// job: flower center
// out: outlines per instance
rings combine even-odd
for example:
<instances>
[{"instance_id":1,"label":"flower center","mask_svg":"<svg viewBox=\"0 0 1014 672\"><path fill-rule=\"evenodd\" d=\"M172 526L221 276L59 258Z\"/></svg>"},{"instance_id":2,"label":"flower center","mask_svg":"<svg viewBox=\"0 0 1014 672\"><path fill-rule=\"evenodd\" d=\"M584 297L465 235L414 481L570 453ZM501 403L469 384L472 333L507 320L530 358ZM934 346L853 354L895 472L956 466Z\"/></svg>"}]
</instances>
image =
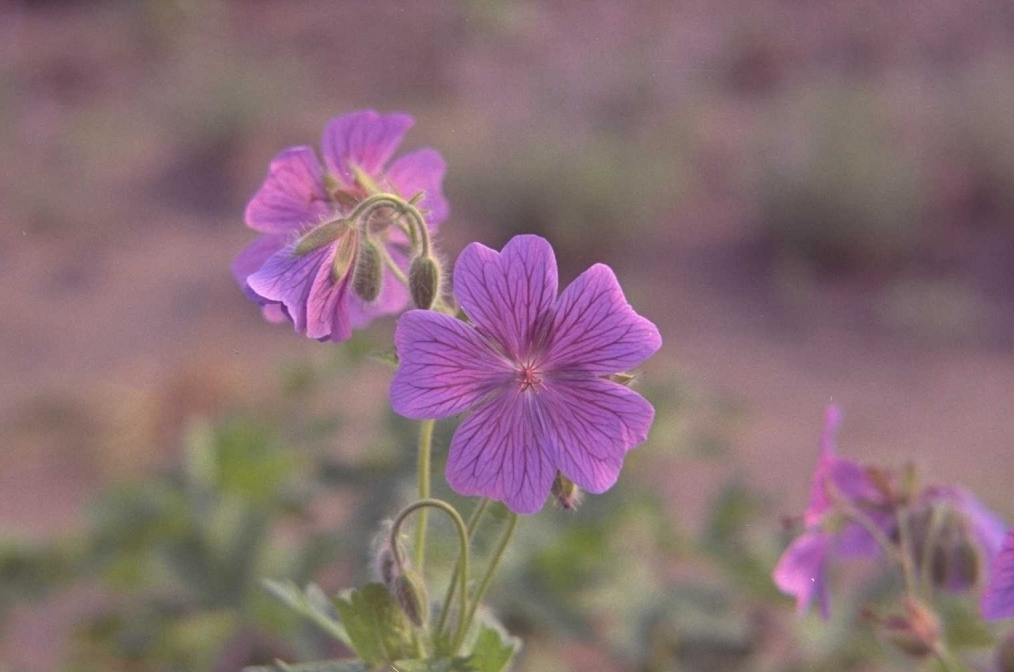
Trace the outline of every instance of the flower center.
<instances>
[{"instance_id":1,"label":"flower center","mask_svg":"<svg viewBox=\"0 0 1014 672\"><path fill-rule=\"evenodd\" d=\"M542 385L542 377L539 373L534 363L528 362L521 362L517 372L517 382L519 383L522 393L530 389L534 389L535 393L539 393L537 387Z\"/></svg>"}]
</instances>

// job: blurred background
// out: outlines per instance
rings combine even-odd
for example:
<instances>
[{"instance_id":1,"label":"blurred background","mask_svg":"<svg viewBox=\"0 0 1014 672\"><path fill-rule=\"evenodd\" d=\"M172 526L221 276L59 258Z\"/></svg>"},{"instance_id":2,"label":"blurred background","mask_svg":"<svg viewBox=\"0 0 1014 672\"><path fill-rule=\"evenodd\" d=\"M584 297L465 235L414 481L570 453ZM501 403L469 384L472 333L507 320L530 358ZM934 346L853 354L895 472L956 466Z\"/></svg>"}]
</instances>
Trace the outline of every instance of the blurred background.
<instances>
[{"instance_id":1,"label":"blurred background","mask_svg":"<svg viewBox=\"0 0 1014 672\"><path fill-rule=\"evenodd\" d=\"M1004 0L892 0L888 2L432 1L105 0L0 3L0 405L0 611L0 670L229 669L270 657L295 626L248 604L244 586L198 609L173 582L208 575L189 563L215 545L217 530L257 529L225 550L239 564L253 538L281 563L293 561L287 549L317 539L300 569L245 569L313 578L332 591L362 575L370 526L391 512L412 466L412 429L386 409L389 370L362 355L390 346L393 321L381 321L347 346L322 345L263 321L230 278L230 261L253 236L241 216L275 152L292 145L316 146L327 119L362 108L408 112L418 120L402 149L432 145L448 160L445 190L453 211L437 242L448 261L475 239L496 248L518 232L539 233L555 244L565 284L594 261L614 267L635 309L659 324L666 346L645 368L639 385L659 410L652 439L634 454L623 487L651 497L653 512L615 516L605 495L585 520L663 521L670 543L648 572L668 586L682 569L677 559L722 511L762 541L751 585L780 612L775 625L739 606L746 654L799 662L799 646L773 636L792 609L761 583L779 549L779 515L803 509L824 406L831 399L846 406L842 452L896 466L913 459L934 480L962 482L1012 521L1014 354L1014 5ZM648 633L608 638L597 628L624 613L563 632L564 647L529 645L524 669L713 669L651 638L680 628L640 613ZM379 480L389 484L372 520L348 528L355 502L374 496ZM561 555L516 568L564 581L570 559ZM508 624L524 633L540 618L504 602ZM590 597L577 585L577 611L616 607L614 597ZM569 548L608 543L591 526ZM167 652L175 636L181 652L207 649L198 663ZM214 508L220 528L192 530ZM338 529L356 530L358 541L334 545ZM156 623L139 635L126 626L146 620ZM190 586L198 603L216 588Z\"/></svg>"}]
</instances>

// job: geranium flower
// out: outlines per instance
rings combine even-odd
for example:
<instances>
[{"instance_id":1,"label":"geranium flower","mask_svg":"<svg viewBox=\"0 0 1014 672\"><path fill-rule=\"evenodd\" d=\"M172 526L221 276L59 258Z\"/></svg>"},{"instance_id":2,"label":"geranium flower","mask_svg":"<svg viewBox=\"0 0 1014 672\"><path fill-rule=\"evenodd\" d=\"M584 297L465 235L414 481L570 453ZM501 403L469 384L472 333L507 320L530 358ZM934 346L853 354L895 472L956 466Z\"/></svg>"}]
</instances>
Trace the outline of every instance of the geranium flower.
<instances>
[{"instance_id":1,"label":"geranium flower","mask_svg":"<svg viewBox=\"0 0 1014 672\"><path fill-rule=\"evenodd\" d=\"M370 109L334 119L325 126L322 145L323 165L309 146L285 149L272 160L266 180L246 208L246 224L262 235L241 252L233 264L233 273L248 296L264 307L265 316L272 321L291 320L297 332L320 340L343 341L351 336L352 329L367 325L375 316L399 312L408 304L408 290L384 267L379 297L367 303L351 292L350 281L360 243L356 226L338 223L365 198L384 190L408 199L422 191L423 197L419 204L428 228L433 232L448 215L448 205L441 191L446 164L433 149L421 149L388 163L414 120L405 114L381 115ZM395 225L371 231L372 240L383 246L395 264L407 272L408 240Z\"/></svg>"},{"instance_id":2,"label":"geranium flower","mask_svg":"<svg viewBox=\"0 0 1014 672\"><path fill-rule=\"evenodd\" d=\"M842 421L842 409L836 405L829 405L826 410L821 445L821 453L813 475L808 506L804 514L805 532L787 548L774 569L773 580L782 591L796 598L798 612L805 612L816 598L821 616L828 619L830 612L826 581L826 564L831 553L849 557L874 557L881 551L876 541L867 530L855 522L836 520L833 532L823 529L842 501L862 511L887 533L893 522L891 516L882 510L887 501L885 495L862 465L836 455L836 433Z\"/></svg>"},{"instance_id":3,"label":"geranium flower","mask_svg":"<svg viewBox=\"0 0 1014 672\"><path fill-rule=\"evenodd\" d=\"M993 561L988 582L981 601L981 611L984 618L989 621L1007 618L1014 616L1014 527L1006 535L1003 541L1001 549Z\"/></svg>"},{"instance_id":4,"label":"geranium flower","mask_svg":"<svg viewBox=\"0 0 1014 672\"><path fill-rule=\"evenodd\" d=\"M838 456L835 449L835 433L840 425L842 414L839 407L832 405L826 411L820 458L814 473L809 503L804 516L805 532L788 546L774 569L773 580L782 591L797 598L797 611L804 613L815 600L822 616L828 618L830 609L826 581L828 561L833 557L876 559L884 550L870 530L878 530L881 541L900 548L899 513L907 516L911 545L910 551L917 571L929 572L935 584L950 591L960 591L973 587L998 553L1005 529L1003 521L966 489L949 485L930 485L911 495L899 490L897 476L889 471L868 468ZM867 526L856 522L855 515L865 516Z\"/></svg>"},{"instance_id":5,"label":"geranium flower","mask_svg":"<svg viewBox=\"0 0 1014 672\"><path fill-rule=\"evenodd\" d=\"M662 346L658 329L629 306L611 269L598 263L579 276L559 297L556 261L550 243L536 235L515 236L499 253L476 242L468 246L457 260L453 280L455 294L471 324L435 312L412 310L401 316L395 336L400 365L390 391L394 411L413 419L438 419L473 410L453 434L445 473L451 487L460 494L482 496L501 501L518 513L531 514L542 508L558 471L587 492L602 493L616 483L626 452L646 439L655 411L639 394L607 377L641 364Z\"/></svg>"}]
</instances>

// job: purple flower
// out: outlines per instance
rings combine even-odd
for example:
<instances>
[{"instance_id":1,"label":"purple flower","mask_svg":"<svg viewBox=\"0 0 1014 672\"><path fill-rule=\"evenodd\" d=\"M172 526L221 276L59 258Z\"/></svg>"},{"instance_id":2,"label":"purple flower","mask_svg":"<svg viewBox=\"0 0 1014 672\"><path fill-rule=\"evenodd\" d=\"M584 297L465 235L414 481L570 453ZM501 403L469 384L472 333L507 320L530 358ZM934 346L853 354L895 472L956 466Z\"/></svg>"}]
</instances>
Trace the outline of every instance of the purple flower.
<instances>
[{"instance_id":1,"label":"purple flower","mask_svg":"<svg viewBox=\"0 0 1014 672\"><path fill-rule=\"evenodd\" d=\"M797 610L804 613L816 598L821 616L828 619L830 611L826 582L826 562L832 553L845 557L876 557L880 550L875 539L859 524L849 521L837 526L836 533L823 531L825 521L844 503L861 511L886 532L893 524L892 518L881 510L886 503L886 496L863 466L837 455L835 437L844 415L838 405L829 405L826 409L820 456L813 475L808 506L804 514L805 532L786 549L773 572L773 579L780 590L797 598Z\"/></svg>"},{"instance_id":2,"label":"purple flower","mask_svg":"<svg viewBox=\"0 0 1014 672\"><path fill-rule=\"evenodd\" d=\"M559 297L556 261L550 243L536 235L515 236L500 253L474 242L458 258L453 276L455 293L471 324L434 312L411 310L400 318L395 338L401 364L390 389L394 411L413 419L444 418L472 409L452 438L445 474L455 492L500 500L517 513L531 514L542 508L558 471L589 493L603 493L616 482L626 452L646 439L655 409L639 395L607 377L639 365L659 349L662 340L656 327L629 307L611 269L598 263L579 276Z\"/></svg>"},{"instance_id":3,"label":"purple flower","mask_svg":"<svg viewBox=\"0 0 1014 672\"><path fill-rule=\"evenodd\" d=\"M784 552L773 573L774 582L784 592L796 597L798 611L803 612L816 600L823 618L829 617L829 604L826 585L827 563L831 557L876 558L883 550L881 543L890 544L894 552L902 552L899 518L907 521L908 550L917 571L927 573L936 585L951 591L960 591L972 587L993 561L999 551L1005 528L1002 520L965 489L948 485L930 485L915 493L904 492L898 485L901 479L892 472L865 467L836 455L834 435L841 422L841 409L830 405L826 413L821 455L815 470L808 507L804 515L805 531ZM856 521L857 516L865 518L865 526ZM880 542L870 532L877 531Z\"/></svg>"},{"instance_id":4,"label":"purple flower","mask_svg":"<svg viewBox=\"0 0 1014 672\"><path fill-rule=\"evenodd\" d=\"M323 166L309 146L285 149L272 160L266 180L246 208L246 225L262 234L239 254L232 271L247 295L264 307L265 316L272 321L291 320L297 332L322 340L341 341L350 337L353 328L364 326L376 316L399 312L408 304L408 290L384 267L379 297L373 302L364 302L351 291L350 279L359 247L359 233L354 226L339 226L334 223L351 212L364 198L381 191L394 192L407 200L421 191L424 195L418 206L423 211L428 228L433 232L448 215L448 205L441 191L446 164L433 149L418 150L388 163L414 120L405 114L381 115L370 109L332 119L323 132ZM403 272L408 268L408 240L402 231L393 225L370 232ZM299 241L319 241L297 247Z\"/></svg>"},{"instance_id":5,"label":"purple flower","mask_svg":"<svg viewBox=\"0 0 1014 672\"><path fill-rule=\"evenodd\" d=\"M1000 549L993 562L986 589L981 599L981 611L984 618L989 621L998 620L1014 616L1014 527L1006 535Z\"/></svg>"}]
</instances>

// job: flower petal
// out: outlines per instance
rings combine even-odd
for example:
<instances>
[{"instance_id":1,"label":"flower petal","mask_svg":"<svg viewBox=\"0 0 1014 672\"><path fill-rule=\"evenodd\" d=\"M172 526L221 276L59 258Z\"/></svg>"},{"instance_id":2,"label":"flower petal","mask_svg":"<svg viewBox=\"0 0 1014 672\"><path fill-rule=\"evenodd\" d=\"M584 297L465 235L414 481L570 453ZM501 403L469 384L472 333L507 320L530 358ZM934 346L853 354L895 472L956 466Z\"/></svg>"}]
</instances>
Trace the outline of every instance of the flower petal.
<instances>
[{"instance_id":1,"label":"flower petal","mask_svg":"<svg viewBox=\"0 0 1014 672\"><path fill-rule=\"evenodd\" d=\"M329 247L321 248L305 255L295 256L290 245L272 255L255 273L247 276L247 283L254 292L268 301L282 303L292 319L297 332L306 333L306 304L313 281L329 252Z\"/></svg>"},{"instance_id":2,"label":"flower petal","mask_svg":"<svg viewBox=\"0 0 1014 672\"><path fill-rule=\"evenodd\" d=\"M355 166L372 176L379 175L388 161L393 155L405 134L414 124L412 117L404 114L381 115L371 109L335 118L328 123L323 134L323 154L328 169L346 185L353 185L355 178L351 167Z\"/></svg>"},{"instance_id":3,"label":"flower petal","mask_svg":"<svg viewBox=\"0 0 1014 672\"><path fill-rule=\"evenodd\" d=\"M529 396L511 389L495 397L463 422L454 434L450 446L446 470L446 477L451 488L460 494L480 496L502 501L513 511L523 514L535 513L543 507L557 472L544 446L539 444L536 429L536 411Z\"/></svg>"},{"instance_id":4,"label":"flower petal","mask_svg":"<svg viewBox=\"0 0 1014 672\"><path fill-rule=\"evenodd\" d=\"M332 266L337 249L335 245L326 247L327 253L315 277L307 299L306 333L308 337L335 342L342 342L351 337L352 329L349 316L349 272L336 283L332 278Z\"/></svg>"},{"instance_id":5,"label":"flower petal","mask_svg":"<svg viewBox=\"0 0 1014 672\"><path fill-rule=\"evenodd\" d=\"M646 439L654 416L654 409L644 398L626 387L600 378L590 377L582 379L548 380L543 390L535 396L541 410L540 435L553 457L559 471L583 489L593 493L602 493L614 485L618 477L626 452Z\"/></svg>"},{"instance_id":6,"label":"flower petal","mask_svg":"<svg viewBox=\"0 0 1014 672\"><path fill-rule=\"evenodd\" d=\"M552 329L552 339L546 350L545 365L549 370L577 369L598 375L604 375L624 371L638 365L657 351L661 345L661 336L653 323L637 314L627 302L612 270L605 265L596 264L582 274L564 290L558 301Z\"/></svg>"},{"instance_id":7,"label":"flower petal","mask_svg":"<svg viewBox=\"0 0 1014 672\"><path fill-rule=\"evenodd\" d=\"M331 266L336 250L336 245L329 245L304 255L294 255L289 246L271 256L258 271L247 278L247 283L256 294L269 301L281 303L293 321L295 330L312 338L327 339L337 342L345 340L351 336L347 304L347 276L337 283L331 280Z\"/></svg>"},{"instance_id":8,"label":"flower petal","mask_svg":"<svg viewBox=\"0 0 1014 672\"><path fill-rule=\"evenodd\" d=\"M395 342L399 358L399 367L392 383L390 396L395 413L414 419L446 418L473 407L512 380L513 371L510 365L494 352L472 327L457 319L430 311L412 310L405 313L399 320L395 335Z\"/></svg>"},{"instance_id":9,"label":"flower petal","mask_svg":"<svg viewBox=\"0 0 1014 672\"><path fill-rule=\"evenodd\" d=\"M826 580L826 560L831 538L823 532L814 531L805 533L793 541L780 558L773 572L772 578L779 589L785 593L794 596L797 601L797 613L804 613L816 598L823 619L829 618L829 604Z\"/></svg>"},{"instance_id":10,"label":"flower petal","mask_svg":"<svg viewBox=\"0 0 1014 672\"><path fill-rule=\"evenodd\" d=\"M981 601L981 611L984 619L988 621L998 620L1014 616L1014 528L1007 533L1001 548L992 565L989 581Z\"/></svg>"},{"instance_id":11,"label":"flower petal","mask_svg":"<svg viewBox=\"0 0 1014 672\"><path fill-rule=\"evenodd\" d=\"M498 342L512 359L520 359L541 346L540 341L551 317L558 284L556 260L551 246L544 238L532 235L520 235L511 239L500 253L478 243L473 243L466 247L457 260L453 279L455 294L468 317L481 331Z\"/></svg>"},{"instance_id":12,"label":"flower petal","mask_svg":"<svg viewBox=\"0 0 1014 672\"><path fill-rule=\"evenodd\" d=\"M417 192L423 192L424 196L418 205L425 213L425 219L432 232L446 219L449 213L449 204L442 191L442 185L446 170L446 163L439 153L432 149L422 149L403 156L393 162L386 171L387 178L399 193L406 199L412 198Z\"/></svg>"},{"instance_id":13,"label":"flower petal","mask_svg":"<svg viewBox=\"0 0 1014 672\"><path fill-rule=\"evenodd\" d=\"M237 256L232 265L232 272L237 282L243 290L247 297L259 303L264 304L266 300L251 289L247 283L247 278L259 270L268 259L285 247L287 237L283 235L264 235L257 238L244 248Z\"/></svg>"},{"instance_id":14,"label":"flower petal","mask_svg":"<svg viewBox=\"0 0 1014 672\"><path fill-rule=\"evenodd\" d=\"M248 205L245 214L247 226L265 233L285 233L293 231L318 220L329 212L328 197L323 187L321 167L312 149L308 147L294 147L279 153L271 162L267 177Z\"/></svg>"}]
</instances>

